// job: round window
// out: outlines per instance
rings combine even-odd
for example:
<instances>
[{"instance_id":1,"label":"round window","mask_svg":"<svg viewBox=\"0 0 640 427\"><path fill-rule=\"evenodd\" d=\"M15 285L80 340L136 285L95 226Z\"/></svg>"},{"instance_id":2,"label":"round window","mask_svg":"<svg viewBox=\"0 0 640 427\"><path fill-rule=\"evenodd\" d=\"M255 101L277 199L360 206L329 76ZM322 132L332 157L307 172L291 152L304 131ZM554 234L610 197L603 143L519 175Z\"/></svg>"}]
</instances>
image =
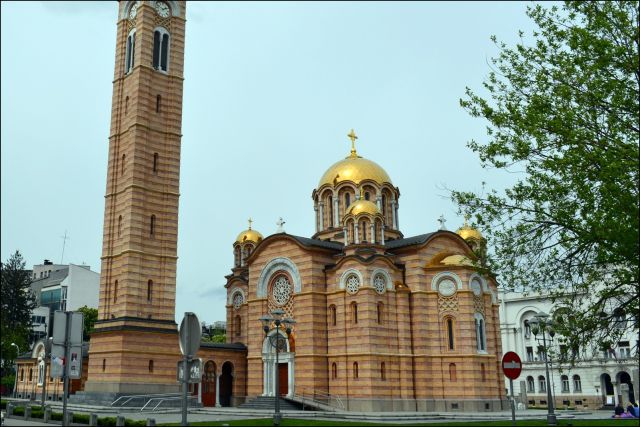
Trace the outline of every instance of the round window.
<instances>
[{"instance_id":1,"label":"round window","mask_svg":"<svg viewBox=\"0 0 640 427\"><path fill-rule=\"evenodd\" d=\"M277 278L273 284L272 291L272 296L273 300L277 305L281 306L287 303L291 296L291 284L286 276L281 275Z\"/></svg>"},{"instance_id":2,"label":"round window","mask_svg":"<svg viewBox=\"0 0 640 427\"><path fill-rule=\"evenodd\" d=\"M373 285L374 283L374 288L377 293L382 294L386 291L386 279L384 275L380 273L378 273L374 278Z\"/></svg>"},{"instance_id":3,"label":"round window","mask_svg":"<svg viewBox=\"0 0 640 427\"><path fill-rule=\"evenodd\" d=\"M232 299L233 306L236 310L240 308L244 301L243 300L243 296L240 292L236 292L238 293L235 293Z\"/></svg>"},{"instance_id":4,"label":"round window","mask_svg":"<svg viewBox=\"0 0 640 427\"><path fill-rule=\"evenodd\" d=\"M355 294L359 291L360 281L357 275L353 274L350 274L347 278L345 282L346 284L346 288L347 292L351 294Z\"/></svg>"}]
</instances>

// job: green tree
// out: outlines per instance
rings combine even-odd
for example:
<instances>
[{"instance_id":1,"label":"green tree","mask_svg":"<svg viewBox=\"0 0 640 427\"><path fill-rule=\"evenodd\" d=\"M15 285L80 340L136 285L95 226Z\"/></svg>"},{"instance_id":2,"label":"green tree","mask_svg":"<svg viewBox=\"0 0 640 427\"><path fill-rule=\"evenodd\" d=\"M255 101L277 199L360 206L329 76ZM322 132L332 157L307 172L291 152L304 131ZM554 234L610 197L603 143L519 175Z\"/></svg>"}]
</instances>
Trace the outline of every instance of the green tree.
<instances>
[{"instance_id":1,"label":"green tree","mask_svg":"<svg viewBox=\"0 0 640 427\"><path fill-rule=\"evenodd\" d=\"M517 174L517 183L503 192L494 190L482 195L453 190L452 197L462 211L472 215L474 224L486 233L492 249L487 266L497 274L502 287L548 293L557 304L572 309L558 325L569 350L577 351L592 341L603 347L615 343L620 335L622 318L638 329L639 237L639 176L638 171L640 98L638 1L569 2L560 7L535 5L528 8L527 14L538 26L528 44L520 31L521 42L512 48L492 37L500 51L484 84L488 99L467 88L461 104L472 116L487 119L487 143L470 141L468 146L478 154L484 167L493 167Z\"/></svg>"},{"instance_id":2,"label":"green tree","mask_svg":"<svg viewBox=\"0 0 640 427\"><path fill-rule=\"evenodd\" d=\"M36 305L34 296L30 288L31 281L30 272L25 269L25 261L17 250L7 262L1 264L1 275L0 328L2 339L2 350L4 367L10 367L17 356L17 350L11 343L17 344L21 351L27 351L28 347L31 328L31 311Z\"/></svg>"},{"instance_id":3,"label":"green tree","mask_svg":"<svg viewBox=\"0 0 640 427\"><path fill-rule=\"evenodd\" d=\"M98 318L98 310L95 308L91 308L85 305L76 310L83 313L84 320L83 340L88 341L90 338L90 334L94 331L94 326Z\"/></svg>"}]
</instances>

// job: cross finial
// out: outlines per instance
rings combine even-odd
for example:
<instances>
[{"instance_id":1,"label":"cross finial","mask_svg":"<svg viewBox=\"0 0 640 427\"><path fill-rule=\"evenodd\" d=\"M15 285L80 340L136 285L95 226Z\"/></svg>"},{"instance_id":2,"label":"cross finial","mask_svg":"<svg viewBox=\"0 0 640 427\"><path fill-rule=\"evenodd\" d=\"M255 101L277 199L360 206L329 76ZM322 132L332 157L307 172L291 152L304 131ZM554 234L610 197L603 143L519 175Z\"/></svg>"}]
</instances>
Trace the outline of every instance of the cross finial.
<instances>
[{"instance_id":1,"label":"cross finial","mask_svg":"<svg viewBox=\"0 0 640 427\"><path fill-rule=\"evenodd\" d=\"M357 155L355 147L355 140L359 138L357 136L355 133L354 129L351 129L350 133L347 136L351 139L352 145L351 152L351 156L355 157Z\"/></svg>"},{"instance_id":2,"label":"cross finial","mask_svg":"<svg viewBox=\"0 0 640 427\"><path fill-rule=\"evenodd\" d=\"M280 220L276 222L276 224L278 227L276 233L284 233L285 231L283 227L284 223L285 225L285 220L284 222L281 216L279 219Z\"/></svg>"},{"instance_id":3,"label":"cross finial","mask_svg":"<svg viewBox=\"0 0 640 427\"><path fill-rule=\"evenodd\" d=\"M249 230L251 230L252 224L253 220L252 222L251 216L248 220L249 228Z\"/></svg>"},{"instance_id":4,"label":"cross finial","mask_svg":"<svg viewBox=\"0 0 640 427\"><path fill-rule=\"evenodd\" d=\"M443 215L441 215L438 220L439 224L440 222L440 230L446 230L445 224L446 220Z\"/></svg>"}]
</instances>

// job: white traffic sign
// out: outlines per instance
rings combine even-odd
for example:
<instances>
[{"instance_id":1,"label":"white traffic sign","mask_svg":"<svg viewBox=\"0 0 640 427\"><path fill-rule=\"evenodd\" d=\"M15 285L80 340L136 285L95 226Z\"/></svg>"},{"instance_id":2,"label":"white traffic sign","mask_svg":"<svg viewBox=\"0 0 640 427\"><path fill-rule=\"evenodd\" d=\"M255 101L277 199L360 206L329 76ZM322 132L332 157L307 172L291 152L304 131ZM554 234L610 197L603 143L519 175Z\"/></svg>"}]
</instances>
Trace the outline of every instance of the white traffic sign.
<instances>
[{"instance_id":1,"label":"white traffic sign","mask_svg":"<svg viewBox=\"0 0 640 427\"><path fill-rule=\"evenodd\" d=\"M201 335L202 331L200 323L195 313L190 312L186 312L180 326L179 334L180 340L179 339L181 353L188 357L194 357L200 347Z\"/></svg>"},{"instance_id":2,"label":"white traffic sign","mask_svg":"<svg viewBox=\"0 0 640 427\"><path fill-rule=\"evenodd\" d=\"M203 362L201 358L197 358L189 361L188 364L188 368L189 374L188 383L198 383L201 381L202 373ZM184 361L182 360L177 363L177 381L182 383L184 375Z\"/></svg>"}]
</instances>

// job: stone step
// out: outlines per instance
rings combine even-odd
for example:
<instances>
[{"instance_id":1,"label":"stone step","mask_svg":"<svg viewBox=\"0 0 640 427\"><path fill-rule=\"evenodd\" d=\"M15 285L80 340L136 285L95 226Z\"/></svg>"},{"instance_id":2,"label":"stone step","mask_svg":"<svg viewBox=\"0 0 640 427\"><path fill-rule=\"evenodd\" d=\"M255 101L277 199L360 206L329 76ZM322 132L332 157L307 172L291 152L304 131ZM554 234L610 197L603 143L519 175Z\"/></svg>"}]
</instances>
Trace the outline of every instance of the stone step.
<instances>
[{"instance_id":1,"label":"stone step","mask_svg":"<svg viewBox=\"0 0 640 427\"><path fill-rule=\"evenodd\" d=\"M275 409L275 397L267 396L259 396L240 405L239 408L250 409ZM298 410L302 410L302 406L296 403L281 398L279 399L280 405L280 410L294 411Z\"/></svg>"}]
</instances>

